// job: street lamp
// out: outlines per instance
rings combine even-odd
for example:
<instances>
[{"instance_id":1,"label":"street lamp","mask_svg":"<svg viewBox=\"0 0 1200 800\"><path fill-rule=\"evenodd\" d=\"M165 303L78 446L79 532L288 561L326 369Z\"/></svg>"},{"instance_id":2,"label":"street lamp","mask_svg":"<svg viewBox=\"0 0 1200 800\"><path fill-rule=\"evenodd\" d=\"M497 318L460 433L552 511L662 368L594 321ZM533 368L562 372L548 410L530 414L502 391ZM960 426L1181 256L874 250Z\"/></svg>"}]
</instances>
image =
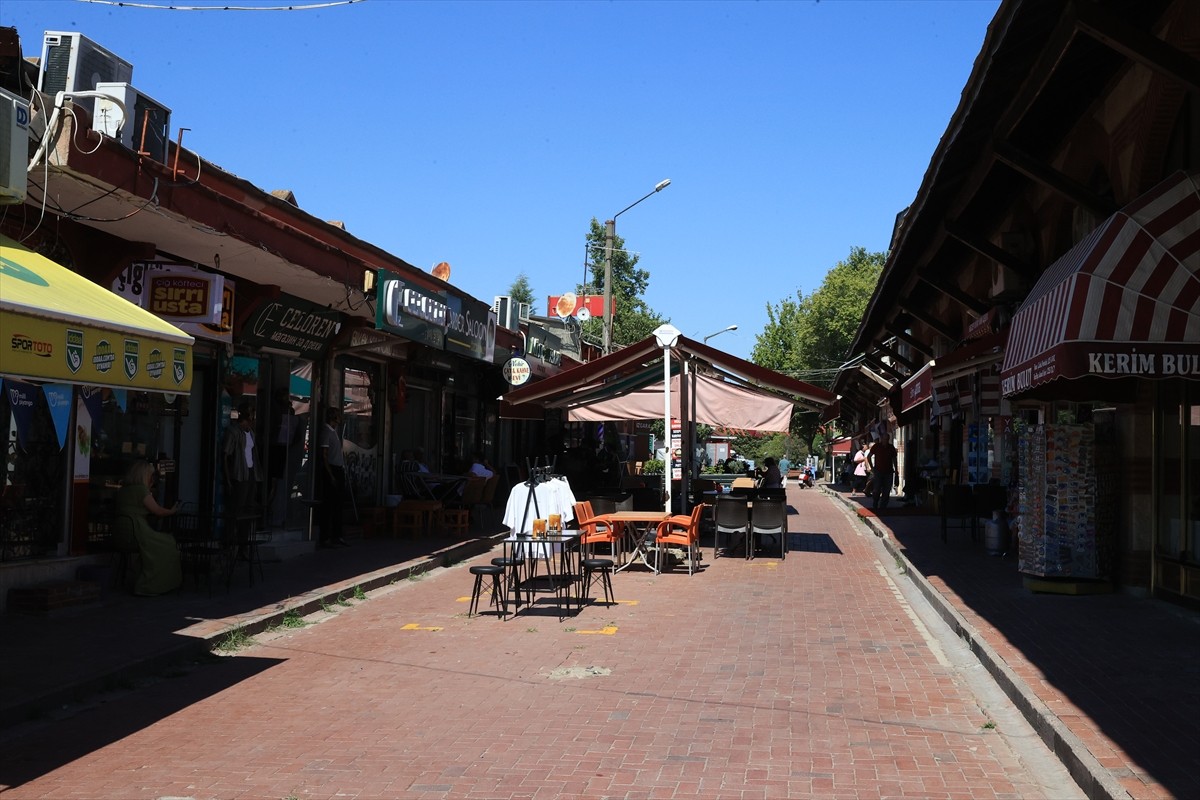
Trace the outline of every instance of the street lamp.
<instances>
[{"instance_id":1,"label":"street lamp","mask_svg":"<svg viewBox=\"0 0 1200 800\"><path fill-rule=\"evenodd\" d=\"M612 218L606 221L604 286L603 307L605 315L603 333L603 352L606 356L611 352L613 315L612 310L612 292L611 279L612 253L615 236L615 224L616 218L648 198L670 185L670 179L664 179L655 185L653 190L615 214Z\"/></svg>"},{"instance_id":2,"label":"street lamp","mask_svg":"<svg viewBox=\"0 0 1200 800\"><path fill-rule=\"evenodd\" d=\"M721 330L703 337L703 343L707 344L708 340L723 333L731 331L735 331L739 328L737 324L732 324Z\"/></svg>"}]
</instances>

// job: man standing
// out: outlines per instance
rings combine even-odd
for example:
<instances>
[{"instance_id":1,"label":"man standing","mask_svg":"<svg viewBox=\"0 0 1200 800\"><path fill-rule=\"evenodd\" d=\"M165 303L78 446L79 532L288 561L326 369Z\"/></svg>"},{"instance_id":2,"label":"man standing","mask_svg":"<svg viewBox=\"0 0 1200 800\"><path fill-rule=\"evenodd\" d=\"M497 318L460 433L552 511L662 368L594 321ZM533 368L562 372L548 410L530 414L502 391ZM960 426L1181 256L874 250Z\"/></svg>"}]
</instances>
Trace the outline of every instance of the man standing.
<instances>
[{"instance_id":1,"label":"man standing","mask_svg":"<svg viewBox=\"0 0 1200 800\"><path fill-rule=\"evenodd\" d=\"M786 488L787 485L788 475L791 465L790 461L786 454L779 459L778 465L781 475L782 487Z\"/></svg>"},{"instance_id":2,"label":"man standing","mask_svg":"<svg viewBox=\"0 0 1200 800\"><path fill-rule=\"evenodd\" d=\"M254 506L257 494L257 484L263 475L254 431L255 411L253 401L242 399L237 408L237 419L226 428L222 444L222 459L226 498L227 530L231 536L239 527L239 521L250 513Z\"/></svg>"},{"instance_id":3,"label":"man standing","mask_svg":"<svg viewBox=\"0 0 1200 800\"><path fill-rule=\"evenodd\" d=\"M870 450L870 461L874 479L873 509L887 508L895 475L897 451L891 442L890 436L885 430L880 438Z\"/></svg>"},{"instance_id":4,"label":"man standing","mask_svg":"<svg viewBox=\"0 0 1200 800\"><path fill-rule=\"evenodd\" d=\"M322 547L349 546L343 534L342 508L345 490L345 477L342 440L338 429L342 416L339 409L330 407L325 410L325 423L320 432L318 443L322 496L319 540L317 545Z\"/></svg>"}]
</instances>

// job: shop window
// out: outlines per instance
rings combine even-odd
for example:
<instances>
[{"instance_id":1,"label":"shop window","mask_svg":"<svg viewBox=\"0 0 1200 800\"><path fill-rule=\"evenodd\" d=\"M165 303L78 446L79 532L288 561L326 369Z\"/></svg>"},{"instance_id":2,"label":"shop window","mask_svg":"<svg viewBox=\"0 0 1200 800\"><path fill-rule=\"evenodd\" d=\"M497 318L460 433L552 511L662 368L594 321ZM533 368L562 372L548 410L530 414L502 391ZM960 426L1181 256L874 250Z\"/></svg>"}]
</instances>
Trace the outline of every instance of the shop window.
<instances>
[{"instance_id":1,"label":"shop window","mask_svg":"<svg viewBox=\"0 0 1200 800\"><path fill-rule=\"evenodd\" d=\"M55 555L63 538L62 494L65 486L66 449L60 446L58 433L43 392L39 386L5 379L4 399L0 403L0 428L4 431L5 459L0 492L0 561L6 561Z\"/></svg>"},{"instance_id":2,"label":"shop window","mask_svg":"<svg viewBox=\"0 0 1200 800\"><path fill-rule=\"evenodd\" d=\"M377 407L376 400L381 396L376 388L381 386L382 365L369 362L346 359L341 372L341 386L344 418L343 449L348 488L357 505L373 505L379 493L380 461L382 455L381 426L383 408Z\"/></svg>"}]
</instances>

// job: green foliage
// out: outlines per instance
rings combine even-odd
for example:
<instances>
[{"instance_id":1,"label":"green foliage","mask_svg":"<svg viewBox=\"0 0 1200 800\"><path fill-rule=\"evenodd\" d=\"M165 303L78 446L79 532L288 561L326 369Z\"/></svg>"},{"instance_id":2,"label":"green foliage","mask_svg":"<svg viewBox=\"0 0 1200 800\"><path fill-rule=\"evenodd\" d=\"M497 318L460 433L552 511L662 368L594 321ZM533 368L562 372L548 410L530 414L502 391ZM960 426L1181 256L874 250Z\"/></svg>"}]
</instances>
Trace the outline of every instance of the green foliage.
<instances>
[{"instance_id":1,"label":"green foliage","mask_svg":"<svg viewBox=\"0 0 1200 800\"><path fill-rule=\"evenodd\" d=\"M532 288L525 273L518 273L517 278L509 288L508 293L513 303L526 303L530 304L531 308L535 308L534 304L535 296Z\"/></svg>"},{"instance_id":2,"label":"green foliage","mask_svg":"<svg viewBox=\"0 0 1200 800\"><path fill-rule=\"evenodd\" d=\"M648 475L660 475L664 473L664 462L660 459L651 459L643 462L642 473Z\"/></svg>"},{"instance_id":3,"label":"green foliage","mask_svg":"<svg viewBox=\"0 0 1200 800\"><path fill-rule=\"evenodd\" d=\"M615 311L613 322L613 346L633 344L651 335L655 329L668 320L650 308L642 298L648 289L650 273L637 267L638 256L626 251L624 238L614 235L611 270L613 303ZM577 286L577 293L602 294L604 290L605 256L605 241L606 233L604 224L593 217L587 237L588 260L592 270L592 281L589 287ZM596 316L583 324L584 337L590 342L603 342L602 320Z\"/></svg>"},{"instance_id":4,"label":"green foliage","mask_svg":"<svg viewBox=\"0 0 1200 800\"><path fill-rule=\"evenodd\" d=\"M831 387L839 369L850 357L849 350L878 281L886 258L886 253L868 253L863 247L853 247L846 260L838 262L826 275L820 287L808 297L798 290L795 297L785 297L776 305L767 305L768 324L756 340L750 359L757 364L825 388ZM796 460L812 452L821 452L817 445L820 428L819 415L812 412L797 412L791 421L790 434L803 445L794 449L785 444L791 459ZM773 444L747 442L745 451L738 446L738 453L748 458L752 452L775 456Z\"/></svg>"}]
</instances>

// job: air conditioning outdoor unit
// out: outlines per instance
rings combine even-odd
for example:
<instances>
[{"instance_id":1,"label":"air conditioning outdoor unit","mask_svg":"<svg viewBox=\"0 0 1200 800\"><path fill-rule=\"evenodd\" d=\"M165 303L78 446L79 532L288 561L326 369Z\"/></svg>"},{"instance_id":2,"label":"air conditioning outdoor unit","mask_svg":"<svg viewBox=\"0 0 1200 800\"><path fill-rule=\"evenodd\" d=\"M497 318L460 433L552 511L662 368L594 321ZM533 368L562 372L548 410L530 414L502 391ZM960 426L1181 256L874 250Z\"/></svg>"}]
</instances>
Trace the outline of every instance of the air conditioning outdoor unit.
<instances>
[{"instance_id":1,"label":"air conditioning outdoor unit","mask_svg":"<svg viewBox=\"0 0 1200 800\"><path fill-rule=\"evenodd\" d=\"M531 309L529 303L514 303L510 296L494 296L492 310L497 314L497 324L511 330L518 330L522 321L528 321Z\"/></svg>"},{"instance_id":2,"label":"air conditioning outdoor unit","mask_svg":"<svg viewBox=\"0 0 1200 800\"><path fill-rule=\"evenodd\" d=\"M30 117L29 105L24 99L0 88L0 205L20 204L25 201L27 189L27 170L30 157L28 132Z\"/></svg>"},{"instance_id":3,"label":"air conditioning outdoor unit","mask_svg":"<svg viewBox=\"0 0 1200 800\"><path fill-rule=\"evenodd\" d=\"M124 107L104 98L97 98L93 118L93 130L119 140L125 146L137 152L144 152L157 161L165 163L168 151L170 110L127 83L119 82L100 82L95 89L117 99Z\"/></svg>"},{"instance_id":4,"label":"air conditioning outdoor unit","mask_svg":"<svg viewBox=\"0 0 1200 800\"><path fill-rule=\"evenodd\" d=\"M129 83L132 79L132 65L78 32L46 31L44 35L38 86L39 91L54 96L60 91L71 92L95 90L99 83L108 82ZM77 102L90 110L94 110L94 100L87 98L80 98Z\"/></svg>"}]
</instances>

